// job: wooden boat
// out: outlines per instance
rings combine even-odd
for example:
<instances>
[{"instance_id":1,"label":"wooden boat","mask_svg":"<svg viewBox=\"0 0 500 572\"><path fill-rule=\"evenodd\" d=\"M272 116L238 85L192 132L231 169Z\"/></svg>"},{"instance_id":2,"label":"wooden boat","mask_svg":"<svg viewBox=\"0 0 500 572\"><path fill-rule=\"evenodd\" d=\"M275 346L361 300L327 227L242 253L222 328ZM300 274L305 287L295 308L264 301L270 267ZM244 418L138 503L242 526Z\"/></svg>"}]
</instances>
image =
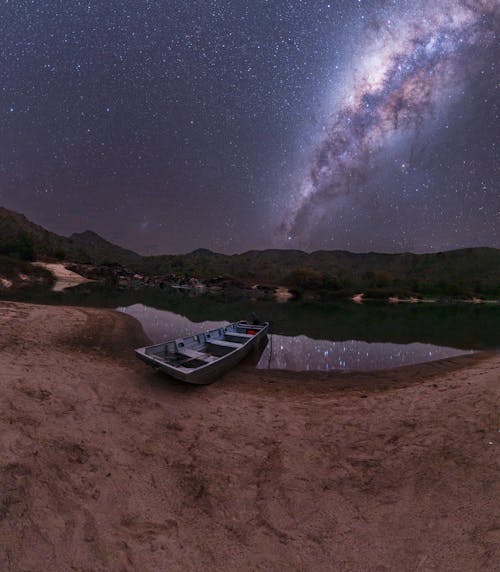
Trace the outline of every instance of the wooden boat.
<instances>
[{"instance_id":1,"label":"wooden boat","mask_svg":"<svg viewBox=\"0 0 500 572\"><path fill-rule=\"evenodd\" d=\"M206 384L211 382L242 360L254 348L265 338L269 327L269 323L255 324L245 321L240 321L235 323L189 337L182 338L155 345L140 348L135 350L137 357L153 367L181 381L196 384Z\"/></svg>"}]
</instances>

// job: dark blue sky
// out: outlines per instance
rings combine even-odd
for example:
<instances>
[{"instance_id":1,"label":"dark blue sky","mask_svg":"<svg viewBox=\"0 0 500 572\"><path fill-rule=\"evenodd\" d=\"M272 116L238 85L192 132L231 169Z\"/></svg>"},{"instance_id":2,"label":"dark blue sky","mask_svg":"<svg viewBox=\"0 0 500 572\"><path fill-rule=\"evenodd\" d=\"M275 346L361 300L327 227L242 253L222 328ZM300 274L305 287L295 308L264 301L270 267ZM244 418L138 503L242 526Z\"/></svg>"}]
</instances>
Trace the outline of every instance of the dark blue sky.
<instances>
[{"instance_id":1,"label":"dark blue sky","mask_svg":"<svg viewBox=\"0 0 500 572\"><path fill-rule=\"evenodd\" d=\"M498 4L492 0L479 0L471 10L458 0L419 3L419 10L407 1L208 0L198 1L14 1L0 6L0 203L63 235L89 228L118 243L144 253L185 252L202 246L225 252L281 246L363 250L430 250L472 245L500 246L500 205L497 164L498 102L495 95L497 53L494 35L498 21Z\"/></svg>"}]
</instances>

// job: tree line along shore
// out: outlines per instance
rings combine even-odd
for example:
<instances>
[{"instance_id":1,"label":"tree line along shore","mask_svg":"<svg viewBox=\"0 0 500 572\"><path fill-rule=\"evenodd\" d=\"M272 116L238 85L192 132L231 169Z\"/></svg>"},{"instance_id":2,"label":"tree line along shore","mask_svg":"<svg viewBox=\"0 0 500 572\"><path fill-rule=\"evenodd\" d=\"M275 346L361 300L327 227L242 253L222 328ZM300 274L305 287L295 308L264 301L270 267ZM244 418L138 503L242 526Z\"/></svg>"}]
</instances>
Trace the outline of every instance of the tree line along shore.
<instances>
[{"instance_id":1,"label":"tree line along shore","mask_svg":"<svg viewBox=\"0 0 500 572\"><path fill-rule=\"evenodd\" d=\"M54 278L42 268L32 269L31 261L58 262L87 278L113 288L160 288L175 286L213 294L221 292L231 297L273 298L278 288L289 293L289 299L323 300L349 298L362 294L365 299L420 300L433 299L498 300L500 296L500 248L472 248L424 254L404 253L355 253L344 251L318 251L309 253L297 250L270 249L230 255L199 249L187 254L152 256L143 256L114 244L90 231L63 237L33 223L22 215L0 207L0 289L13 291L28 288L50 288Z\"/></svg>"}]
</instances>

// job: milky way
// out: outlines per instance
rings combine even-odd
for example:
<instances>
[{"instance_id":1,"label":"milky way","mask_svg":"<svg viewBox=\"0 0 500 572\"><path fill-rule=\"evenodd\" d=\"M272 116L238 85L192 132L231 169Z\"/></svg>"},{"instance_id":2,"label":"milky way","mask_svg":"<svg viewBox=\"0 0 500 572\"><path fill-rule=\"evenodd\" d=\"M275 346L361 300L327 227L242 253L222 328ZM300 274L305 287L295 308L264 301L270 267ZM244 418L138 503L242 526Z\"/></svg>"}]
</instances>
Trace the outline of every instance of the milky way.
<instances>
[{"instance_id":1,"label":"milky way","mask_svg":"<svg viewBox=\"0 0 500 572\"><path fill-rule=\"evenodd\" d=\"M417 2L418 6L396 16L389 10L370 23L366 30L367 37L362 52L353 56L355 73L343 89L330 122L313 153L308 174L304 179L291 207L278 230L289 243L307 247L312 233L321 225L326 225L325 215L329 214L333 224L331 232L335 237L335 208L366 187L375 163L393 151L400 141L416 139L437 114L447 113L447 105L464 95L466 80L482 69L481 54L494 44L500 4L494 0L448 1L438 2ZM412 160L410 143L408 160L401 167L408 167Z\"/></svg>"}]
</instances>

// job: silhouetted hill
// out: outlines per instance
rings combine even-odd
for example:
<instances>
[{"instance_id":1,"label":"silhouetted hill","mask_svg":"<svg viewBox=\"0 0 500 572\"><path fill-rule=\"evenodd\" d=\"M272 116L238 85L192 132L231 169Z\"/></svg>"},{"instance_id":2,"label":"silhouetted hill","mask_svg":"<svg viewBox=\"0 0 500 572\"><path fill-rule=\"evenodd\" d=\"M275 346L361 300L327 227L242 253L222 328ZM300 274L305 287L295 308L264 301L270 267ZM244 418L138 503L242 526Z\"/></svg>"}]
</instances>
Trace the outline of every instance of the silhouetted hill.
<instances>
[{"instance_id":1,"label":"silhouetted hill","mask_svg":"<svg viewBox=\"0 0 500 572\"><path fill-rule=\"evenodd\" d=\"M6 254L19 255L19 257L28 259L37 255L45 255L48 253L53 253L67 246L67 239L49 231L38 225L30 221L22 214L0 207L0 254Z\"/></svg>"},{"instance_id":2,"label":"silhouetted hill","mask_svg":"<svg viewBox=\"0 0 500 572\"><path fill-rule=\"evenodd\" d=\"M87 262L95 264L120 264L146 275L160 275L195 276L202 279L218 277L232 278L250 284L256 283L285 284L298 291L321 290L329 293L358 291L377 292L383 295L393 293L435 293L452 296L467 294L500 295L500 250L493 248L468 248L428 254L401 253L395 254L373 253L353 253L346 251L319 251L308 253L298 250L286 250L272 249L261 251L254 250L234 255L225 255L201 248L188 254L143 257L131 251L113 244L91 231L73 234L70 238L57 235L30 221L23 215L0 207L0 254L26 259L47 256L78 262Z\"/></svg>"},{"instance_id":3,"label":"silhouetted hill","mask_svg":"<svg viewBox=\"0 0 500 572\"><path fill-rule=\"evenodd\" d=\"M75 234L68 238L49 231L30 221L22 214L0 207L0 253L28 260L43 257L52 257L80 262L89 262L99 264L110 262L114 263L127 264L139 261L141 257L136 253L113 244L91 231Z\"/></svg>"},{"instance_id":4,"label":"silhouetted hill","mask_svg":"<svg viewBox=\"0 0 500 572\"><path fill-rule=\"evenodd\" d=\"M218 254L208 249L204 248L199 248L191 252L191 255L198 255L215 256Z\"/></svg>"},{"instance_id":5,"label":"silhouetted hill","mask_svg":"<svg viewBox=\"0 0 500 572\"><path fill-rule=\"evenodd\" d=\"M81 233L75 233L70 236L69 240L75 245L86 253L93 261L97 261L111 263L129 264L140 261L141 256L130 250L125 249L106 240L96 233L88 230Z\"/></svg>"}]
</instances>

